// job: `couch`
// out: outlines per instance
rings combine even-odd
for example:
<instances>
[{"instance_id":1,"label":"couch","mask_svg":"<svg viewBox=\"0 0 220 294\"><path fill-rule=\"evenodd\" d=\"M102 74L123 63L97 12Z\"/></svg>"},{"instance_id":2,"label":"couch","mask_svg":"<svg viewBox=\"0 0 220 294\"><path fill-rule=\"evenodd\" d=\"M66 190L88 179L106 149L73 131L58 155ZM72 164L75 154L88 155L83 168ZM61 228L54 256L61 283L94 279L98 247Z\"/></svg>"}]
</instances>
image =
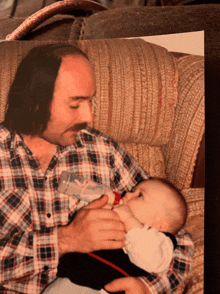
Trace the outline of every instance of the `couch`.
<instances>
[{"instance_id":1,"label":"couch","mask_svg":"<svg viewBox=\"0 0 220 294\"><path fill-rule=\"evenodd\" d=\"M0 47L1 62L0 67L0 120L3 120L7 94L18 64L21 59L30 48L40 43L60 41L64 42L75 43L89 56L96 75L97 92L92 104L94 115L94 121L92 126L109 135L117 141L137 159L143 168L153 176L165 177L182 190L188 205L187 229L191 234L195 244L195 251L193 268L186 280L179 285L175 292L177 294L203 293L204 237L204 114L204 58L200 56L169 52L163 47L137 39L114 39L118 36L108 34L104 24L112 19L112 26L115 26L114 19L118 19L126 10L121 9L101 12L87 16L56 15L43 23L32 32L27 33L16 42L1 42ZM126 8L128 14L142 14L137 8L130 10ZM5 25L9 19L4 19L4 34L13 32L7 30ZM16 28L20 20L12 19ZM121 21L121 26L129 26Z\"/></svg>"}]
</instances>

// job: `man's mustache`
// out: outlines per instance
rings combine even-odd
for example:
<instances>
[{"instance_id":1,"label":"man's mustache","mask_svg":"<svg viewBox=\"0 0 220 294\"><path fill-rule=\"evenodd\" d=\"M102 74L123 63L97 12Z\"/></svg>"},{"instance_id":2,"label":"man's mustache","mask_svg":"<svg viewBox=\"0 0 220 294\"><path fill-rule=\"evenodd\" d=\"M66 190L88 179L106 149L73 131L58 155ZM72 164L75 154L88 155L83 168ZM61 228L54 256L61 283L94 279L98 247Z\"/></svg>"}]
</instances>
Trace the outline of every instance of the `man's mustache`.
<instances>
[{"instance_id":1,"label":"man's mustache","mask_svg":"<svg viewBox=\"0 0 220 294\"><path fill-rule=\"evenodd\" d=\"M67 131L72 130L73 131L77 131L77 132L81 130L86 128L88 124L86 123L83 123L75 125L67 130Z\"/></svg>"}]
</instances>

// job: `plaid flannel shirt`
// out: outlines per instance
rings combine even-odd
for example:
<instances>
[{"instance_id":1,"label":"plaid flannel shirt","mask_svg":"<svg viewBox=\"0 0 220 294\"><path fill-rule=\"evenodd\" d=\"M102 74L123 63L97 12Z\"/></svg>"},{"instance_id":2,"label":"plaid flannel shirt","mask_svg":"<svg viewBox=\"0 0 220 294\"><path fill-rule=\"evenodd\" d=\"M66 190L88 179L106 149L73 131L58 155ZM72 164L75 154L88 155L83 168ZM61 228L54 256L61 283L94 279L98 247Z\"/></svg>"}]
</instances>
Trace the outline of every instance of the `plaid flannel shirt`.
<instances>
[{"instance_id":1,"label":"plaid flannel shirt","mask_svg":"<svg viewBox=\"0 0 220 294\"><path fill-rule=\"evenodd\" d=\"M41 170L39 161L24 143L22 137L17 134L13 135L1 124L0 129L0 256L0 293L39 293L56 278L58 262L57 226L68 224L73 217L77 202L69 196L57 192L59 177L62 171L73 172L108 186L122 195L148 176L144 170L140 168L137 162L115 142L107 136L94 129L88 128L78 133L75 144L65 147L58 147L44 175ZM170 293L189 272L193 254L193 243L186 231L182 230L177 239L178 245L174 253L174 257L168 270L158 275L151 274L141 279L147 284L153 293Z\"/></svg>"}]
</instances>

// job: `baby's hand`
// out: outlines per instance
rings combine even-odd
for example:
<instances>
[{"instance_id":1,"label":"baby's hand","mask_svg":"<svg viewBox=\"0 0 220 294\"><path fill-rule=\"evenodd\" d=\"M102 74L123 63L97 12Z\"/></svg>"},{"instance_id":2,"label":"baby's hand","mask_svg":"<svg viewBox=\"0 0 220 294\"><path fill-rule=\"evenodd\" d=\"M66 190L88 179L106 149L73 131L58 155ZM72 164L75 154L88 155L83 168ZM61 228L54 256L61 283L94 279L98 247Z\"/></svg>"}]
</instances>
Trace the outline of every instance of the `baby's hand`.
<instances>
[{"instance_id":1,"label":"baby's hand","mask_svg":"<svg viewBox=\"0 0 220 294\"><path fill-rule=\"evenodd\" d=\"M123 205L118 205L113 208L114 211L118 213L119 217L120 217L122 222L124 222L129 218L134 217L133 213L129 206L127 205L121 204Z\"/></svg>"},{"instance_id":2,"label":"baby's hand","mask_svg":"<svg viewBox=\"0 0 220 294\"><path fill-rule=\"evenodd\" d=\"M111 211L112 207L112 204L107 203L106 205L101 208L110 209Z\"/></svg>"}]
</instances>

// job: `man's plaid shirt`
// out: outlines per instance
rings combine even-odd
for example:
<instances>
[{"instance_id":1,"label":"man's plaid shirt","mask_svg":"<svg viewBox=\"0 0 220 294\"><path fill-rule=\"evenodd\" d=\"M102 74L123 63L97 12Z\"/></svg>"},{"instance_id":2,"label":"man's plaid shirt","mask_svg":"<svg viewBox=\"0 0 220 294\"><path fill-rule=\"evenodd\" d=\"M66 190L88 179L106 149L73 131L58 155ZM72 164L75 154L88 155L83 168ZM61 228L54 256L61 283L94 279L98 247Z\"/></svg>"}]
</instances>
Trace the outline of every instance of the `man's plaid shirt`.
<instances>
[{"instance_id":1,"label":"man's plaid shirt","mask_svg":"<svg viewBox=\"0 0 220 294\"><path fill-rule=\"evenodd\" d=\"M65 147L58 147L44 175L41 170L39 161L23 142L22 137L10 134L4 125L0 125L0 252L1 256L0 263L0 293L27 293L35 294L39 293L56 278L58 260L57 227L68 224L73 217L76 205L75 201L70 196L57 193L59 177L62 171L72 172L104 184L123 195L139 182L149 177L145 171L139 167L138 163L114 141L107 136L93 129L89 128L78 133L75 144ZM183 229L177 238L178 245L174 253L174 257L169 269L158 275L150 274L142 279L152 289L152 293L170 293L188 273L191 267L193 251L193 244L188 234Z\"/></svg>"}]
</instances>

